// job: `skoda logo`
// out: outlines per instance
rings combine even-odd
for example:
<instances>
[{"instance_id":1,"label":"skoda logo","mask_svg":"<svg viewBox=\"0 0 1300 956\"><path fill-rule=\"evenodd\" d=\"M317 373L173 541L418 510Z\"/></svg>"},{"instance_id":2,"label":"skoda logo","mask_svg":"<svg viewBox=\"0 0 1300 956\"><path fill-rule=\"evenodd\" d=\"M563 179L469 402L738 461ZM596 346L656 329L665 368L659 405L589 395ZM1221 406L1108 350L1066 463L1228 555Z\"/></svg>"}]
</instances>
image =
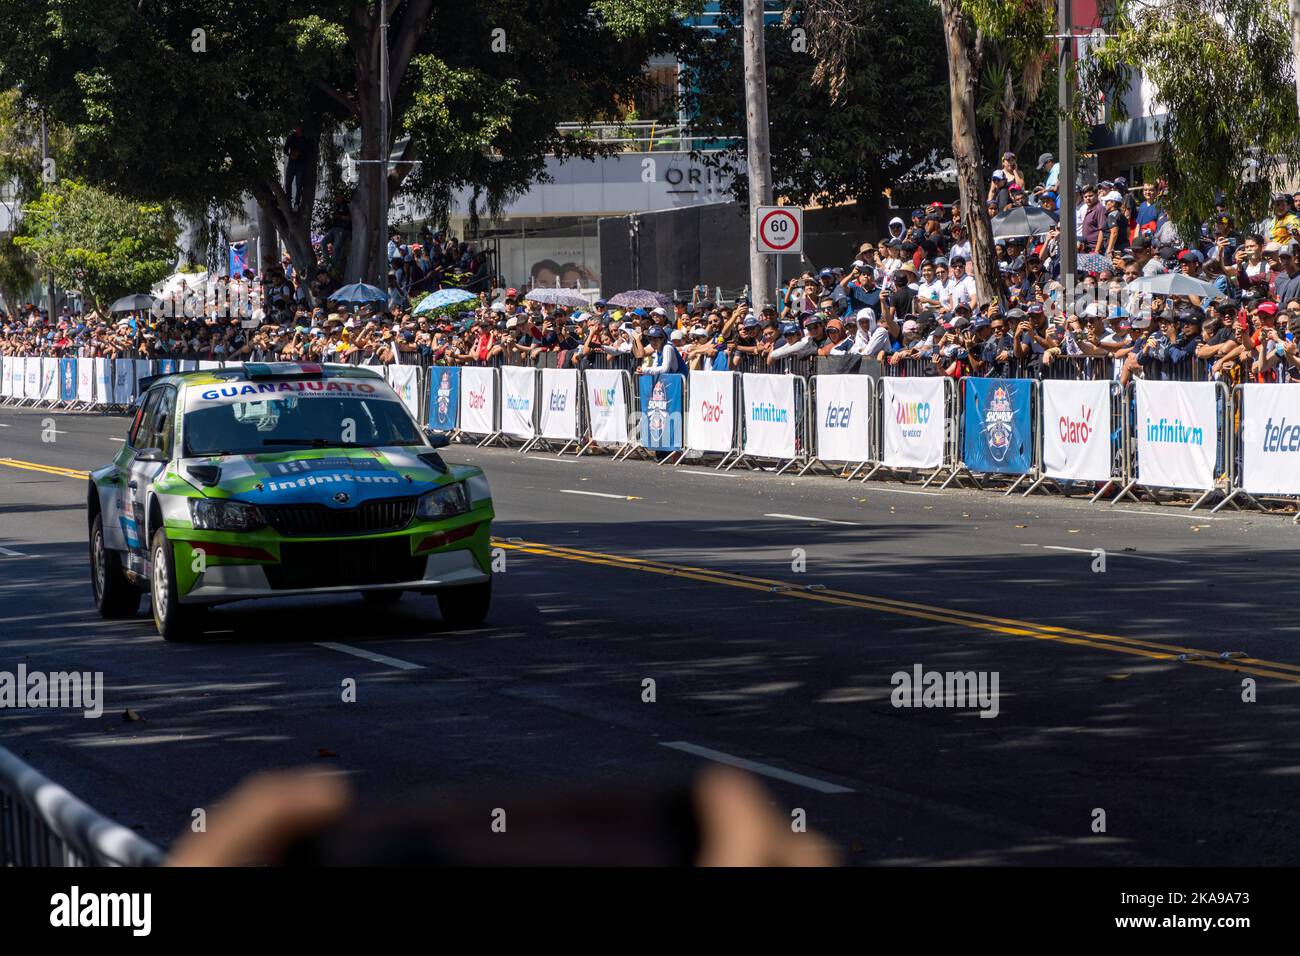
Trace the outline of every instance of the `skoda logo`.
<instances>
[{"instance_id":1,"label":"skoda logo","mask_svg":"<svg viewBox=\"0 0 1300 956\"><path fill-rule=\"evenodd\" d=\"M350 496L346 493L340 492L333 495L333 500L340 505L348 503Z\"/></svg>"}]
</instances>

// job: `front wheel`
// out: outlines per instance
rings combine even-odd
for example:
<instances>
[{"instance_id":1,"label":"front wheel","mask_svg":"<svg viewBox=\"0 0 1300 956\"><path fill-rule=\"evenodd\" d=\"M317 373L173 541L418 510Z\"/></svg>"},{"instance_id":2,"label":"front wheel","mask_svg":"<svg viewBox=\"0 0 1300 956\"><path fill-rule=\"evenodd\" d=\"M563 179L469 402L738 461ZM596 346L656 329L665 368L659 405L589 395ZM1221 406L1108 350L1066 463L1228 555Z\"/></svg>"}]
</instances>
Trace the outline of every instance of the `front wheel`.
<instances>
[{"instance_id":1,"label":"front wheel","mask_svg":"<svg viewBox=\"0 0 1300 956\"><path fill-rule=\"evenodd\" d=\"M123 570L120 553L106 547L101 514L96 514L91 529L89 546L93 597L99 614L106 619L129 617L138 614L142 592L128 581Z\"/></svg>"},{"instance_id":2,"label":"front wheel","mask_svg":"<svg viewBox=\"0 0 1300 956\"><path fill-rule=\"evenodd\" d=\"M155 626L159 634L168 640L181 641L199 636L205 608L201 606L187 606L180 603L177 588L173 550L166 538L163 528L159 528L154 533L151 543L151 597Z\"/></svg>"},{"instance_id":3,"label":"front wheel","mask_svg":"<svg viewBox=\"0 0 1300 956\"><path fill-rule=\"evenodd\" d=\"M436 592L440 611L445 623L454 628L479 626L487 616L491 600L491 579L482 583L446 589Z\"/></svg>"}]
</instances>

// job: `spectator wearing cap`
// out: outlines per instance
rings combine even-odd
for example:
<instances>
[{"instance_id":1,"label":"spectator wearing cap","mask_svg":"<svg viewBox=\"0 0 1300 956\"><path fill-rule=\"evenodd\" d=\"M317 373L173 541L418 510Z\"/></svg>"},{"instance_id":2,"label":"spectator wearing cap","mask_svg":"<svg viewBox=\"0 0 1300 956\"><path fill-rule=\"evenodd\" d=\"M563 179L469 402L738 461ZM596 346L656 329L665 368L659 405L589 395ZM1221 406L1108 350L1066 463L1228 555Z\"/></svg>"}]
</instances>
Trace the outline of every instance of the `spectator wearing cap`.
<instances>
[{"instance_id":1,"label":"spectator wearing cap","mask_svg":"<svg viewBox=\"0 0 1300 956\"><path fill-rule=\"evenodd\" d=\"M875 270L867 261L860 259L854 262L852 267L841 281L840 286L845 295L845 304L847 309L855 313L863 308L870 308L878 314L880 307L881 290L877 285Z\"/></svg>"},{"instance_id":2,"label":"spectator wearing cap","mask_svg":"<svg viewBox=\"0 0 1300 956\"><path fill-rule=\"evenodd\" d=\"M681 355L674 344L669 340L663 326L652 325L647 333L648 342L650 350L650 363L640 371L649 374L659 374L686 373L688 369ZM675 330L675 335L682 330Z\"/></svg>"},{"instance_id":3,"label":"spectator wearing cap","mask_svg":"<svg viewBox=\"0 0 1300 956\"><path fill-rule=\"evenodd\" d=\"M1015 357L1015 339L1008 329L1009 322L1016 320L1012 317L994 314L989 321L989 334L983 343L980 358L986 368L986 374L991 377L1010 377L1012 365ZM1023 317L1024 313L1013 309Z\"/></svg>"},{"instance_id":4,"label":"spectator wearing cap","mask_svg":"<svg viewBox=\"0 0 1300 956\"><path fill-rule=\"evenodd\" d=\"M1112 190L1101 197L1106 209L1104 229L1106 238L1103 252L1108 258L1128 247L1130 240L1128 219L1123 208L1123 195L1117 191Z\"/></svg>"},{"instance_id":5,"label":"spectator wearing cap","mask_svg":"<svg viewBox=\"0 0 1300 956\"><path fill-rule=\"evenodd\" d=\"M1207 262L1214 261L1222 262L1226 265L1233 262L1235 251L1240 242L1240 237L1234 230L1232 217L1226 213L1218 213L1210 220L1208 234L1202 238L1201 249Z\"/></svg>"},{"instance_id":6,"label":"spectator wearing cap","mask_svg":"<svg viewBox=\"0 0 1300 956\"><path fill-rule=\"evenodd\" d=\"M914 314L917 295L915 285L917 274L911 263L902 263L894 272L892 278L894 291L886 299L885 317L895 321L901 321L905 318Z\"/></svg>"},{"instance_id":7,"label":"spectator wearing cap","mask_svg":"<svg viewBox=\"0 0 1300 956\"><path fill-rule=\"evenodd\" d=\"M827 343L826 330L827 316L821 313L814 313L806 318L803 337L793 342L786 331L790 326L783 327L782 332L786 340L783 344L772 349L767 358L768 364L772 364L783 359L799 357L816 354L823 344ZM797 335L799 326L794 326Z\"/></svg>"},{"instance_id":8,"label":"spectator wearing cap","mask_svg":"<svg viewBox=\"0 0 1300 956\"><path fill-rule=\"evenodd\" d=\"M844 325L839 318L832 318L826 322L826 337L824 342L818 347L817 354L822 356L847 354L852 344L852 338L846 335Z\"/></svg>"},{"instance_id":9,"label":"spectator wearing cap","mask_svg":"<svg viewBox=\"0 0 1300 956\"><path fill-rule=\"evenodd\" d=\"M1059 165L1054 160L1053 153L1045 152L1040 155L1036 164L1037 170L1043 172L1045 176L1043 187L1043 192L1055 192L1059 181Z\"/></svg>"}]
</instances>

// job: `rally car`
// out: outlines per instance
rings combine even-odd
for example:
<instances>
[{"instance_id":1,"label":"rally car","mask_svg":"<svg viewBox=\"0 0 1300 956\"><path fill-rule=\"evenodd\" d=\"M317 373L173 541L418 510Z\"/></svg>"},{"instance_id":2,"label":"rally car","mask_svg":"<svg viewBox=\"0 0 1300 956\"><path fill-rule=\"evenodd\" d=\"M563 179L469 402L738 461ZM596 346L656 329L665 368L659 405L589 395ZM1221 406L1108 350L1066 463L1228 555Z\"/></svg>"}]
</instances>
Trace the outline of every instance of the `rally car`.
<instances>
[{"instance_id":1,"label":"rally car","mask_svg":"<svg viewBox=\"0 0 1300 956\"><path fill-rule=\"evenodd\" d=\"M380 374L360 367L303 363L247 363L237 366L147 378L123 448L113 462L90 473L87 495L91 576L95 603L104 618L137 614L143 591L150 592L155 626L166 639L183 639L200 633L203 613L211 605L243 599L358 592L370 603L389 604L408 591L436 594L444 621L453 626L475 626L487 616L491 591L490 523L494 515L488 482L480 468L447 465L435 450L447 444L447 435L421 428Z\"/></svg>"}]
</instances>

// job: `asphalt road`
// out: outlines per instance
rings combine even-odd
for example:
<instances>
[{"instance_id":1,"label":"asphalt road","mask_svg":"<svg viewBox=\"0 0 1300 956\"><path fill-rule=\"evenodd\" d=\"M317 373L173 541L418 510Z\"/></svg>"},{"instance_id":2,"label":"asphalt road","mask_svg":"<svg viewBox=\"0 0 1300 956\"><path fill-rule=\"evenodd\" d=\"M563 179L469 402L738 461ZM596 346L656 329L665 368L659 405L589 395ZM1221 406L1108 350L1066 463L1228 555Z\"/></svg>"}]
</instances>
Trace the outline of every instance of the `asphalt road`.
<instances>
[{"instance_id":1,"label":"asphalt road","mask_svg":"<svg viewBox=\"0 0 1300 956\"><path fill-rule=\"evenodd\" d=\"M1190 514L1174 508L952 490L922 494L916 485L735 473L454 446L446 457L484 466L492 483L504 560L488 624L476 631L446 632L433 599L409 596L393 611L376 612L355 598L247 603L215 609L202 643L173 645L156 636L149 618L105 623L93 610L87 573L83 478L0 463L0 669L102 670L107 704L100 720L55 710L8 710L0 718L3 744L103 811L164 846L252 770L322 762L346 773L363 793L402 793L420 785L507 792L579 785L632 788L686 777L712 760L747 762L786 812L797 808L855 864L1300 864L1300 627L1294 603L1299 530L1285 518L1256 514ZM0 458L81 471L115 455L124 418L0 409ZM997 717L985 720L975 708L895 708L891 675L923 670L984 672L998 677ZM341 701L344 679L357 680L357 702ZM53 417L59 432L43 442L42 419ZM655 681L655 702L643 702L644 680ZM1244 679L1255 681L1255 701L1243 701Z\"/></svg>"}]
</instances>

